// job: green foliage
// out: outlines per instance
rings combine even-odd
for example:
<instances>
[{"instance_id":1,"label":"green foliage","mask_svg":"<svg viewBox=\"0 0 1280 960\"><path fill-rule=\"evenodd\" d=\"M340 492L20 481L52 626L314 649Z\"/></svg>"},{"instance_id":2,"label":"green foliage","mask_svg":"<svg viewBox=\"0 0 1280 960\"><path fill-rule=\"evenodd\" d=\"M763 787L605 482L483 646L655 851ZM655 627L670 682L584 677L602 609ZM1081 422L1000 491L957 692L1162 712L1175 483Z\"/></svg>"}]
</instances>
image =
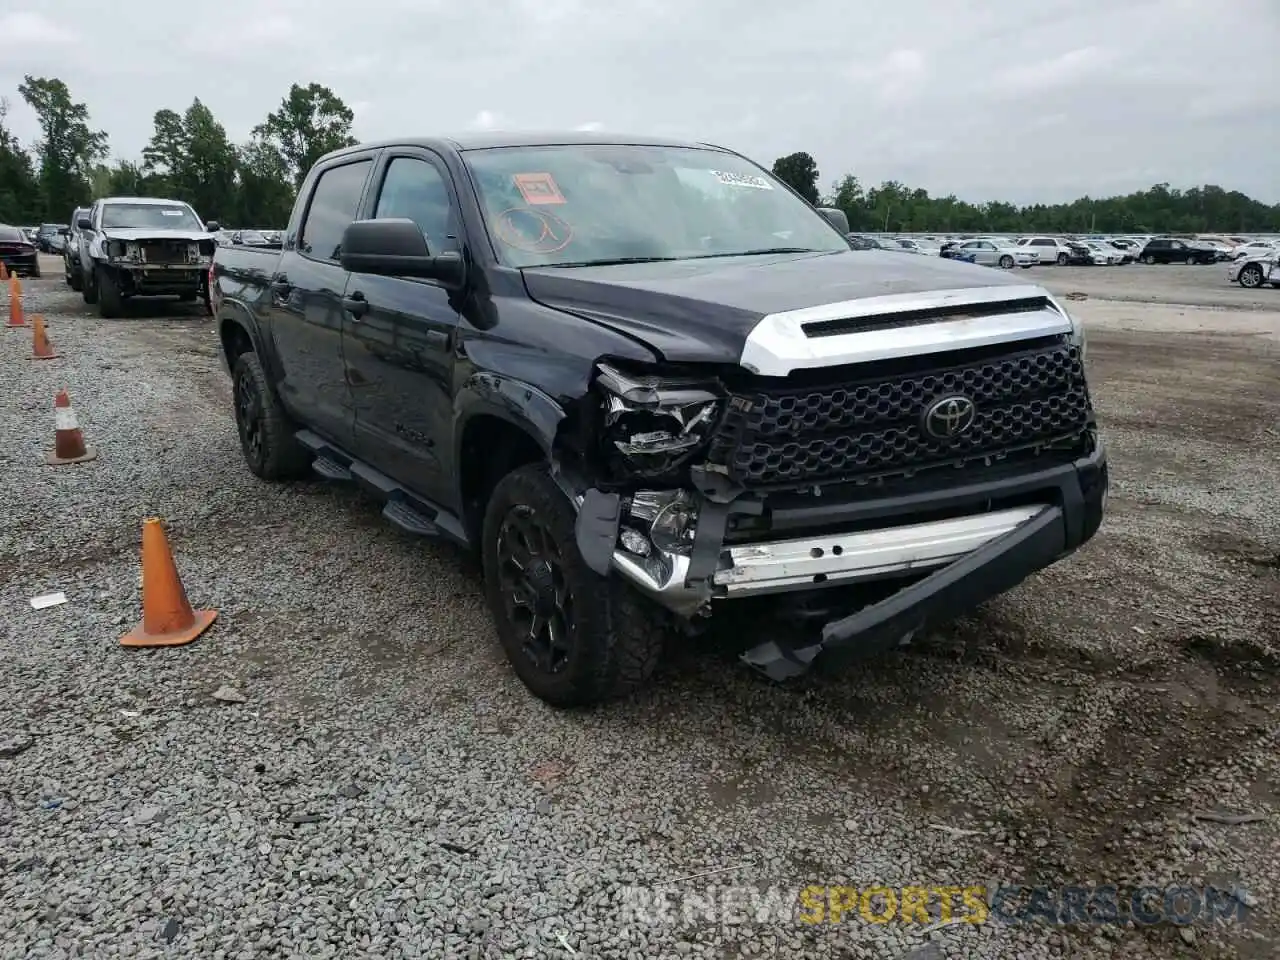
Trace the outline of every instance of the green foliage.
<instances>
[{"instance_id":1,"label":"green foliage","mask_svg":"<svg viewBox=\"0 0 1280 960\"><path fill-rule=\"evenodd\" d=\"M33 146L38 162L39 193L45 212L64 211L59 217L68 217L73 207L88 202L90 191L89 178L93 165L107 154L107 134L90 128L86 104L74 102L65 83L58 78L39 78L27 75L17 90L37 115L42 137Z\"/></svg>"},{"instance_id":2,"label":"green foliage","mask_svg":"<svg viewBox=\"0 0 1280 960\"><path fill-rule=\"evenodd\" d=\"M263 146L275 149L283 160L295 188L299 187L310 168L324 154L357 143L350 133L355 114L329 87L312 82L309 86L292 85L279 110L270 113L265 121L253 130L254 136Z\"/></svg>"},{"instance_id":3,"label":"green foliage","mask_svg":"<svg viewBox=\"0 0 1280 960\"><path fill-rule=\"evenodd\" d=\"M816 163L812 156L806 152L798 152L777 159L774 163L772 170L775 176L790 186L812 204L819 204L819 197L817 185L819 173Z\"/></svg>"},{"instance_id":4,"label":"green foliage","mask_svg":"<svg viewBox=\"0 0 1280 960\"><path fill-rule=\"evenodd\" d=\"M969 203L953 196L932 197L923 189L913 189L893 180L865 190L854 176L847 175L833 185L827 203L846 211L852 231L970 233L1014 233L1041 232L1055 234L1120 233L1247 233L1280 232L1280 204L1269 206L1240 193L1212 185L1183 190L1171 189L1167 182L1123 196L1096 199L1085 197L1066 204L1018 206L1003 202Z\"/></svg>"},{"instance_id":5,"label":"green foliage","mask_svg":"<svg viewBox=\"0 0 1280 960\"><path fill-rule=\"evenodd\" d=\"M30 156L8 129L6 120L9 109L8 101L0 97L0 222L31 224L38 222L43 211L40 195L39 184Z\"/></svg>"}]
</instances>

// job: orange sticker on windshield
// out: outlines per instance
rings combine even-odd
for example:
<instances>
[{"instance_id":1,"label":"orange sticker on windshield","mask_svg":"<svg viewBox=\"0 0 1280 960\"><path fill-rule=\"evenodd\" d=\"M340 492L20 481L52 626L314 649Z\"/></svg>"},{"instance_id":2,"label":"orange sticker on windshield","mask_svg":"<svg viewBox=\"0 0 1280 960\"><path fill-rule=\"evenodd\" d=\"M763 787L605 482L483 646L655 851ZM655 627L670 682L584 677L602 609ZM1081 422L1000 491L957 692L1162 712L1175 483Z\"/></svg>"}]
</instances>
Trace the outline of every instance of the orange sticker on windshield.
<instances>
[{"instance_id":1,"label":"orange sticker on windshield","mask_svg":"<svg viewBox=\"0 0 1280 960\"><path fill-rule=\"evenodd\" d=\"M551 175L547 173L523 173L514 175L513 180L528 205L555 205L567 203Z\"/></svg>"}]
</instances>

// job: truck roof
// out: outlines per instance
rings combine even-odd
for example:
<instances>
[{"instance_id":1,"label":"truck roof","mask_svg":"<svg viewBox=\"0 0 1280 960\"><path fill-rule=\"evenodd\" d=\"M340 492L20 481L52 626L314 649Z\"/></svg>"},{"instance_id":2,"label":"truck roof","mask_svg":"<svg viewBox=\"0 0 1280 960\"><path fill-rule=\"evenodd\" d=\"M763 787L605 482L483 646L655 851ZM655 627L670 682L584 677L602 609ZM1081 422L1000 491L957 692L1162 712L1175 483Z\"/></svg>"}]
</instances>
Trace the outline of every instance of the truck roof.
<instances>
[{"instance_id":1,"label":"truck roof","mask_svg":"<svg viewBox=\"0 0 1280 960\"><path fill-rule=\"evenodd\" d=\"M712 144L642 135L611 134L592 131L504 132L494 131L483 131L446 136L426 137L408 137L363 143L327 154L323 159L366 150L400 146L421 146L429 149L463 151L508 147L532 146L585 145L631 145L707 149L725 149Z\"/></svg>"},{"instance_id":2,"label":"truck roof","mask_svg":"<svg viewBox=\"0 0 1280 960\"><path fill-rule=\"evenodd\" d=\"M113 196L100 199L101 204L122 203L154 205L188 205L183 201L174 199L147 197Z\"/></svg>"}]
</instances>

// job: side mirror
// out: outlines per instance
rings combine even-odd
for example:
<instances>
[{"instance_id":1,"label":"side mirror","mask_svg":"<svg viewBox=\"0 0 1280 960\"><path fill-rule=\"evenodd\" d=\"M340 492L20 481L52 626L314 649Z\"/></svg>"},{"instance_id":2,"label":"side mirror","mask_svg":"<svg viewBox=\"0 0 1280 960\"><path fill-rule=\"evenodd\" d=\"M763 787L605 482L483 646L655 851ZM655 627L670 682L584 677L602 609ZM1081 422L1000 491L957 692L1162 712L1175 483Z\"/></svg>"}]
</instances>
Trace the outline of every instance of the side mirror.
<instances>
[{"instance_id":1,"label":"side mirror","mask_svg":"<svg viewBox=\"0 0 1280 960\"><path fill-rule=\"evenodd\" d=\"M848 234L850 230L850 226L847 216L844 211L838 208L826 207L818 207L817 210L830 224L842 234Z\"/></svg>"},{"instance_id":2,"label":"side mirror","mask_svg":"<svg viewBox=\"0 0 1280 960\"><path fill-rule=\"evenodd\" d=\"M81 230L92 230L92 223L89 217L79 217L76 223L77 228Z\"/></svg>"},{"instance_id":3,"label":"side mirror","mask_svg":"<svg viewBox=\"0 0 1280 960\"><path fill-rule=\"evenodd\" d=\"M417 224L408 218L383 219L356 221L348 225L343 235L340 258L343 268L354 273L365 273L388 276L434 279L449 285L461 285L465 275L463 257L454 252L431 256L425 237Z\"/></svg>"},{"instance_id":4,"label":"side mirror","mask_svg":"<svg viewBox=\"0 0 1280 960\"><path fill-rule=\"evenodd\" d=\"M219 221L215 220L211 220L206 222L205 226L206 232L213 233L218 232L221 228Z\"/></svg>"}]
</instances>

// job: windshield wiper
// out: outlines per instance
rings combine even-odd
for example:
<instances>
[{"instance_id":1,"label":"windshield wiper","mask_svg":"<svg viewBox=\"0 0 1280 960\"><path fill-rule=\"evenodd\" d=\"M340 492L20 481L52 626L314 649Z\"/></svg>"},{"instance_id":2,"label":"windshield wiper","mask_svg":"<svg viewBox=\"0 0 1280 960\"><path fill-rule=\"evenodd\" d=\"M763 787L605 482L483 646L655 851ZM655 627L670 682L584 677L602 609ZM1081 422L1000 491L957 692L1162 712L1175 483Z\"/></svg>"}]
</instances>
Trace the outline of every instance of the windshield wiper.
<instances>
[{"instance_id":1,"label":"windshield wiper","mask_svg":"<svg viewBox=\"0 0 1280 960\"><path fill-rule=\"evenodd\" d=\"M666 256L638 256L634 257L625 257L569 262L563 262L540 265L539 266L572 268L577 267L602 266L673 261L681 258Z\"/></svg>"},{"instance_id":2,"label":"windshield wiper","mask_svg":"<svg viewBox=\"0 0 1280 960\"><path fill-rule=\"evenodd\" d=\"M812 248L796 247L771 247L732 252L697 255L689 259L721 258L798 253L818 253L831 252Z\"/></svg>"}]
</instances>

